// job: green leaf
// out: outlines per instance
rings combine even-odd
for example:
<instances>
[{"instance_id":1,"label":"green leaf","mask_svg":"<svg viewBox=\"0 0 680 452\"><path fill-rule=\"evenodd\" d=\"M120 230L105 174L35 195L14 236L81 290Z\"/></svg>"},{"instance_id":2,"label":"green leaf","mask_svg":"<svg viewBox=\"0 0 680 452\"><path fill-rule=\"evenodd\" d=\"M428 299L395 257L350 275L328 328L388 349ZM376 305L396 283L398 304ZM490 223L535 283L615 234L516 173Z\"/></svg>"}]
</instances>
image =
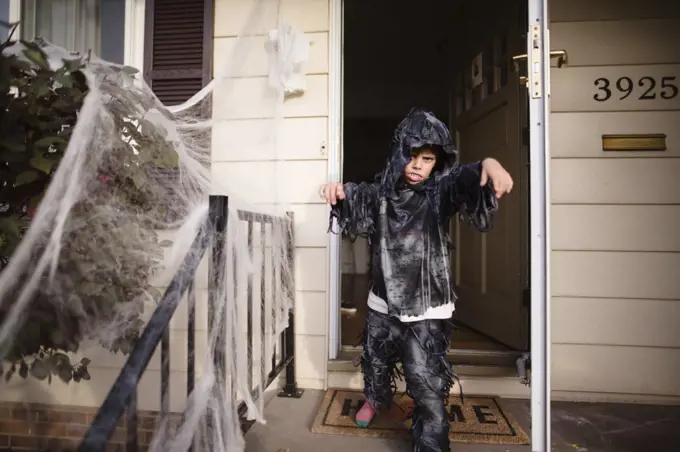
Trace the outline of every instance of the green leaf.
<instances>
[{"instance_id":1,"label":"green leaf","mask_svg":"<svg viewBox=\"0 0 680 452\"><path fill-rule=\"evenodd\" d=\"M67 71L71 73L78 71L81 68L85 66L80 58L74 58L76 59L68 60L62 60L64 61L64 65Z\"/></svg>"},{"instance_id":2,"label":"green leaf","mask_svg":"<svg viewBox=\"0 0 680 452\"><path fill-rule=\"evenodd\" d=\"M30 47L23 50L24 55L32 62L40 68L44 70L49 70L50 68L46 58L46 55L41 51L36 48L30 48Z\"/></svg>"},{"instance_id":3,"label":"green leaf","mask_svg":"<svg viewBox=\"0 0 680 452\"><path fill-rule=\"evenodd\" d=\"M128 75L133 75L139 73L139 70L133 67L129 66L123 66L122 69L122 71Z\"/></svg>"},{"instance_id":4,"label":"green leaf","mask_svg":"<svg viewBox=\"0 0 680 452\"><path fill-rule=\"evenodd\" d=\"M141 189L142 188L147 184L148 180L145 173L143 171L139 170L140 171L136 171L132 174L131 178L134 184L137 189Z\"/></svg>"},{"instance_id":5,"label":"green leaf","mask_svg":"<svg viewBox=\"0 0 680 452\"><path fill-rule=\"evenodd\" d=\"M70 110L73 104L72 103L65 99L59 98L52 103L52 107L59 110Z\"/></svg>"},{"instance_id":6,"label":"green leaf","mask_svg":"<svg viewBox=\"0 0 680 452\"><path fill-rule=\"evenodd\" d=\"M50 371L49 363L44 360L36 359L33 363L30 370L31 375L37 379L42 381L49 377Z\"/></svg>"},{"instance_id":7,"label":"green leaf","mask_svg":"<svg viewBox=\"0 0 680 452\"><path fill-rule=\"evenodd\" d=\"M70 382L73 377L73 372L71 368L67 367L63 366L65 367L60 367L57 371L58 376L63 382L68 383Z\"/></svg>"},{"instance_id":8,"label":"green leaf","mask_svg":"<svg viewBox=\"0 0 680 452\"><path fill-rule=\"evenodd\" d=\"M58 144L66 145L68 143L63 138L56 136L49 137L45 137L38 140L33 144L38 148L48 148L53 145Z\"/></svg>"},{"instance_id":9,"label":"green leaf","mask_svg":"<svg viewBox=\"0 0 680 452\"><path fill-rule=\"evenodd\" d=\"M14 152L6 152L4 153L0 152L0 162L15 163L21 163L21 164L25 163L27 156L22 153Z\"/></svg>"},{"instance_id":10,"label":"green leaf","mask_svg":"<svg viewBox=\"0 0 680 452\"><path fill-rule=\"evenodd\" d=\"M64 87L67 88L71 88L74 86L74 82L73 77L67 74L60 74L55 77L56 81Z\"/></svg>"},{"instance_id":11,"label":"green leaf","mask_svg":"<svg viewBox=\"0 0 680 452\"><path fill-rule=\"evenodd\" d=\"M37 208L44 196L44 192L43 192L38 195L31 198L28 203L27 207L30 209Z\"/></svg>"},{"instance_id":12,"label":"green leaf","mask_svg":"<svg viewBox=\"0 0 680 452\"><path fill-rule=\"evenodd\" d=\"M162 247L171 247L173 244L174 243L170 240L162 240L159 245Z\"/></svg>"},{"instance_id":13,"label":"green leaf","mask_svg":"<svg viewBox=\"0 0 680 452\"><path fill-rule=\"evenodd\" d=\"M10 142L8 141L3 140L1 141L0 142L0 147L4 148L12 152L22 152L26 150L26 146L25 143Z\"/></svg>"},{"instance_id":14,"label":"green leaf","mask_svg":"<svg viewBox=\"0 0 680 452\"><path fill-rule=\"evenodd\" d=\"M40 155L34 157L30 159L29 164L34 168L48 175L49 175L57 162L54 160L48 159Z\"/></svg>"},{"instance_id":15,"label":"green leaf","mask_svg":"<svg viewBox=\"0 0 680 452\"><path fill-rule=\"evenodd\" d=\"M19 186L29 184L35 181L39 178L39 172L32 170L28 170L30 171L25 171L17 175L15 179L14 185Z\"/></svg>"},{"instance_id":16,"label":"green leaf","mask_svg":"<svg viewBox=\"0 0 680 452\"><path fill-rule=\"evenodd\" d=\"M179 166L179 161L178 154L174 151L166 151L161 153L160 157L155 158L152 163L161 168L175 168Z\"/></svg>"},{"instance_id":17,"label":"green leaf","mask_svg":"<svg viewBox=\"0 0 680 452\"><path fill-rule=\"evenodd\" d=\"M101 284L96 283L92 282L84 282L78 286L77 292L82 295L91 296L99 293L102 289Z\"/></svg>"},{"instance_id":18,"label":"green leaf","mask_svg":"<svg viewBox=\"0 0 680 452\"><path fill-rule=\"evenodd\" d=\"M16 364L15 366L14 362L8 371L5 375L5 381L8 382L9 382L11 378L14 374L16 371Z\"/></svg>"},{"instance_id":19,"label":"green leaf","mask_svg":"<svg viewBox=\"0 0 680 452\"><path fill-rule=\"evenodd\" d=\"M21 234L20 223L18 219L9 217L10 218L4 218L0 219L0 231L11 237L19 237Z\"/></svg>"},{"instance_id":20,"label":"green leaf","mask_svg":"<svg viewBox=\"0 0 680 452\"><path fill-rule=\"evenodd\" d=\"M33 91L33 92L36 97L43 97L48 96L51 92L52 91L50 87L46 85L35 85L32 87Z\"/></svg>"},{"instance_id":21,"label":"green leaf","mask_svg":"<svg viewBox=\"0 0 680 452\"><path fill-rule=\"evenodd\" d=\"M83 380L88 381L92 378L91 377L88 371L87 367L84 366L80 368L78 372L79 375Z\"/></svg>"},{"instance_id":22,"label":"green leaf","mask_svg":"<svg viewBox=\"0 0 680 452\"><path fill-rule=\"evenodd\" d=\"M20 377L24 379L28 378L29 370L27 363L23 360L21 360L20 364L19 373Z\"/></svg>"}]
</instances>

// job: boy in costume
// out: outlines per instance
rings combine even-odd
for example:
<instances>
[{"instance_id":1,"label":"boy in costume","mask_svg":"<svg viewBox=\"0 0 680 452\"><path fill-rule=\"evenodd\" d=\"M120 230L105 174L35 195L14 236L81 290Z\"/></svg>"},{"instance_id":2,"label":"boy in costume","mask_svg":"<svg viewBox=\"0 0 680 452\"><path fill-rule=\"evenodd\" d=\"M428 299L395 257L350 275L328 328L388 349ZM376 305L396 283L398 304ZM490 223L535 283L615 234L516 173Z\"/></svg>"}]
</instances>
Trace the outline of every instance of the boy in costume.
<instances>
[{"instance_id":1,"label":"boy in costume","mask_svg":"<svg viewBox=\"0 0 680 452\"><path fill-rule=\"evenodd\" d=\"M362 368L366 401L357 414L356 421L359 426L367 427L378 410L390 408L394 395L397 363L401 362L409 396L415 401L411 427L414 452L450 452L447 406L449 392L456 376L445 355L449 349L455 298L449 265L448 227L450 218L458 213L465 215L479 231L488 231L500 197L511 191L513 182L506 170L494 159L463 165L458 164L450 132L432 113L414 108L395 130L386 167L371 183L331 183L321 187L320 196L332 205L331 222L336 218L341 231L353 240L360 235L368 237L372 255L371 284L368 300L369 311L363 336Z\"/></svg>"}]
</instances>

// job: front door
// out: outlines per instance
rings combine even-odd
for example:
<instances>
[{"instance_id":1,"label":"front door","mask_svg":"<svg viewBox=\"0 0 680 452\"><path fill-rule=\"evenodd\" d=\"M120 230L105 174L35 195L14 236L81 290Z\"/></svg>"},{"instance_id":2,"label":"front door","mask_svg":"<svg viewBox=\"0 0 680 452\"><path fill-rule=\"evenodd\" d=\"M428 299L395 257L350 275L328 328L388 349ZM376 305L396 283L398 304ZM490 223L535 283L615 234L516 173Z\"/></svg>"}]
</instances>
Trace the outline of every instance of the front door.
<instances>
[{"instance_id":1,"label":"front door","mask_svg":"<svg viewBox=\"0 0 680 452\"><path fill-rule=\"evenodd\" d=\"M466 2L465 13L458 15L462 22L454 26L457 36L454 41L459 47L456 88L452 97L452 130L455 134L462 163L478 161L486 157L496 158L512 174L515 184L512 194L503 197L491 231L483 234L465 223L453 225L456 251L452 257L456 289L459 300L456 306L456 320L516 350L528 350L528 317L529 307L525 302L528 284L528 155L525 143L527 118L527 88L520 84L520 73L513 67L512 56L526 53L526 7L516 1L496 1L490 2Z\"/></svg>"}]
</instances>

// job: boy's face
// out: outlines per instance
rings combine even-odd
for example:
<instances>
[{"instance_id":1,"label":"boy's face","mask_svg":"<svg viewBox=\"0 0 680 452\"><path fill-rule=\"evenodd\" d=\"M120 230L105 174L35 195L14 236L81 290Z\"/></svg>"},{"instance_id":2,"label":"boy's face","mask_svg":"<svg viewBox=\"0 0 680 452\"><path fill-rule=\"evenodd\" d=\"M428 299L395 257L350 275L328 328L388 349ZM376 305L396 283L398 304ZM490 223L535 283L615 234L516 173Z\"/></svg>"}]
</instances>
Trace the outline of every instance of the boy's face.
<instances>
[{"instance_id":1,"label":"boy's face","mask_svg":"<svg viewBox=\"0 0 680 452\"><path fill-rule=\"evenodd\" d=\"M404 169L404 175L409 183L418 183L428 178L433 170L436 163L436 154L431 149L425 148L423 149L415 150L412 155L410 161Z\"/></svg>"}]
</instances>

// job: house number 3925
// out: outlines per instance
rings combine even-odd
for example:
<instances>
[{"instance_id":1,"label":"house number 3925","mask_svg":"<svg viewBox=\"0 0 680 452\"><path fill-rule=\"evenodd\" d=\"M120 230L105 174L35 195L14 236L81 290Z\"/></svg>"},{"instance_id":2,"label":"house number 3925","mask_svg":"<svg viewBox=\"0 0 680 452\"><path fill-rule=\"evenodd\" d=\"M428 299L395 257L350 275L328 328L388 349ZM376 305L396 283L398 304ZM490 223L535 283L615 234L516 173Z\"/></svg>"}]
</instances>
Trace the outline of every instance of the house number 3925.
<instances>
[{"instance_id":1,"label":"house number 3925","mask_svg":"<svg viewBox=\"0 0 680 452\"><path fill-rule=\"evenodd\" d=\"M610 100L613 96L617 96L619 100L623 100L633 95L640 100L654 100L658 98L667 100L676 98L680 94L678 86L676 83L676 76L666 76L659 78L648 76L641 77L636 80L627 76L623 76L613 81L605 77L598 78L594 81L594 85L598 90L593 96L594 101L603 102Z\"/></svg>"}]
</instances>

